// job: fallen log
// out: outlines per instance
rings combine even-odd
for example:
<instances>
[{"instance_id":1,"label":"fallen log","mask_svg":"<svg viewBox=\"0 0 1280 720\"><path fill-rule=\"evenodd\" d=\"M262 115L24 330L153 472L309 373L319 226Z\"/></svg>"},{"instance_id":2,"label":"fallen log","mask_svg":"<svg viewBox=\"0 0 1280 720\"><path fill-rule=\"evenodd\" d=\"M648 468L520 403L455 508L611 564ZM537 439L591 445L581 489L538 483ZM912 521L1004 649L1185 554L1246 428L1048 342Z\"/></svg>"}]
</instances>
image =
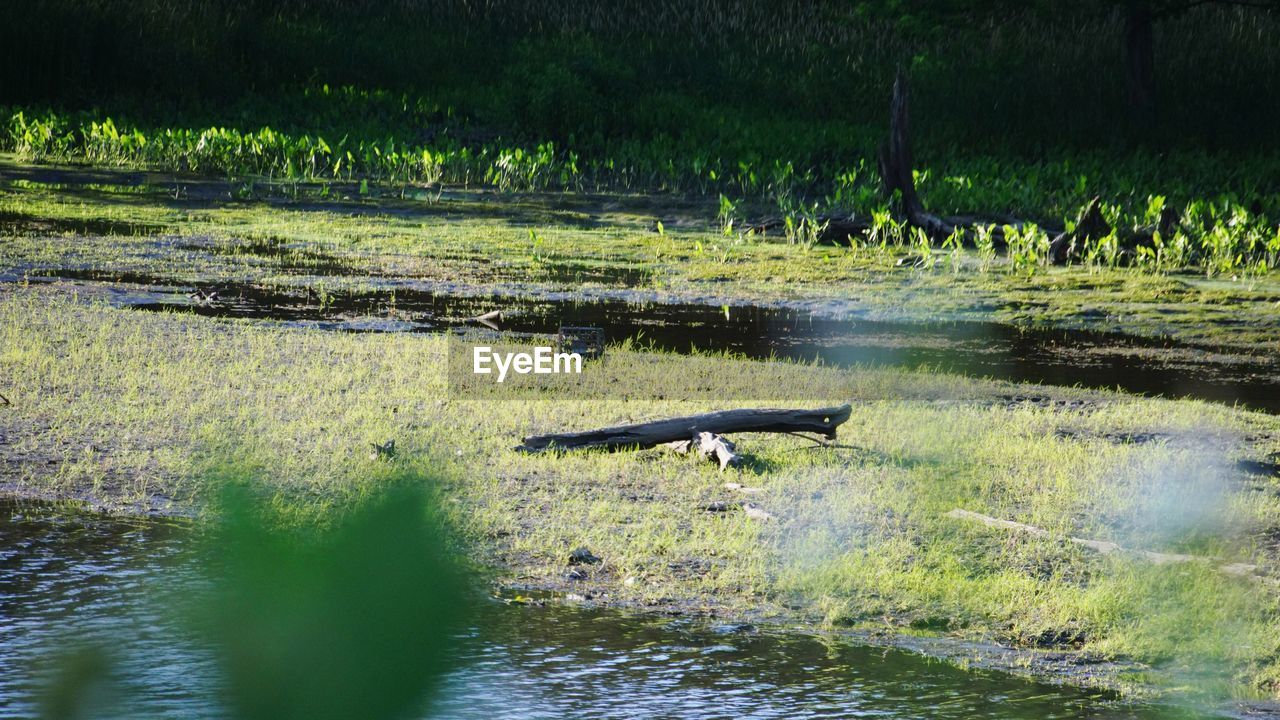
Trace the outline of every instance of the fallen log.
<instances>
[{"instance_id":1,"label":"fallen log","mask_svg":"<svg viewBox=\"0 0 1280 720\"><path fill-rule=\"evenodd\" d=\"M1050 263L1057 265L1065 264L1082 253L1086 242L1107 236L1113 230L1102 215L1100 207L1100 197L1094 196L1078 215L1074 228L1071 232L1064 231L1052 239L1048 254Z\"/></svg>"},{"instance_id":2,"label":"fallen log","mask_svg":"<svg viewBox=\"0 0 1280 720\"><path fill-rule=\"evenodd\" d=\"M1112 228L1101 212L1100 197L1095 196L1086 204L1077 217L1073 230L1060 232L1052 240L1049 247L1048 260L1055 265L1068 264L1084 256L1089 242L1102 239L1114 233L1121 262L1126 265L1132 259L1139 247L1154 248L1156 236L1170 240L1178 229L1179 213L1170 206L1163 207L1155 223L1131 229Z\"/></svg>"},{"instance_id":3,"label":"fallen log","mask_svg":"<svg viewBox=\"0 0 1280 720\"><path fill-rule=\"evenodd\" d=\"M562 450L601 448L613 450L650 448L669 443L695 440L700 433L725 434L738 432L815 433L830 439L836 438L836 428L849 419L852 409L850 404L838 407L814 409L737 409L578 432L545 434L526 437L516 449L525 452L540 452L553 449Z\"/></svg>"},{"instance_id":4,"label":"fallen log","mask_svg":"<svg viewBox=\"0 0 1280 720\"><path fill-rule=\"evenodd\" d=\"M1209 564L1221 573L1241 577L1249 577L1270 584L1278 584L1277 580L1257 574L1258 566L1245 563L1233 563L1223 564L1219 558L1184 554L1166 553L1137 549L1126 548L1114 542L1067 536L1068 541L1104 555L1120 553L1148 561L1158 565L1195 562ZM945 517L976 522L988 527L1023 532L1036 537L1051 537L1051 533L1043 528L1010 520L1006 520L962 509L956 508L946 513Z\"/></svg>"}]
</instances>

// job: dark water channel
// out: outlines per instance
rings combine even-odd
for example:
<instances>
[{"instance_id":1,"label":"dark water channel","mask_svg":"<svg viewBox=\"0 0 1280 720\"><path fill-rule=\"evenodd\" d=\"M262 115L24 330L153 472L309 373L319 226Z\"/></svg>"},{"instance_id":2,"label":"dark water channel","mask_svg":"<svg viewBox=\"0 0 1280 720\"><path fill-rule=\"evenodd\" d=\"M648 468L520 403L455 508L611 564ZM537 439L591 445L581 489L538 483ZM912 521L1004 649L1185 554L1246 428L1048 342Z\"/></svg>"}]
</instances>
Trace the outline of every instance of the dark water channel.
<instances>
[{"instance_id":1,"label":"dark water channel","mask_svg":"<svg viewBox=\"0 0 1280 720\"><path fill-rule=\"evenodd\" d=\"M183 310L206 316L264 319L341 331L438 332L460 327L478 327L468 319L495 310L504 310L500 329L521 333L554 333L562 325L603 327L609 343L631 338L666 352L727 351L755 358L786 358L841 366L864 365L915 369L925 367L966 375L1053 385L1120 389L1138 394L1196 398L1280 413L1280 365L1276 359L1238 354L1115 333L1083 330L1020 328L1005 324L978 322L910 322L837 318L789 307L744 305L730 306L638 302L635 295L583 298L570 292L534 297L498 294L478 294L422 288L409 281L385 280L382 290L321 296L314 289L222 284L197 289L218 294L212 302L189 297L197 288L154 277L57 271L58 278L111 282L115 302L146 310Z\"/></svg>"},{"instance_id":2,"label":"dark water channel","mask_svg":"<svg viewBox=\"0 0 1280 720\"><path fill-rule=\"evenodd\" d=\"M493 602L467 637L440 696L425 716L453 718L848 717L921 718L1134 718L1209 717L1188 709L1121 704L1109 695L1041 684L990 671L966 671L907 652L862 646L850 641L561 606L513 607ZM102 707L97 717L227 718L219 700L219 671L211 653L176 629L163 600L168 594L199 592L199 582L183 558L185 530L179 526L54 510L49 506L0 502L0 718L36 716L47 659L88 643L110 648L115 660L116 704Z\"/></svg>"}]
</instances>

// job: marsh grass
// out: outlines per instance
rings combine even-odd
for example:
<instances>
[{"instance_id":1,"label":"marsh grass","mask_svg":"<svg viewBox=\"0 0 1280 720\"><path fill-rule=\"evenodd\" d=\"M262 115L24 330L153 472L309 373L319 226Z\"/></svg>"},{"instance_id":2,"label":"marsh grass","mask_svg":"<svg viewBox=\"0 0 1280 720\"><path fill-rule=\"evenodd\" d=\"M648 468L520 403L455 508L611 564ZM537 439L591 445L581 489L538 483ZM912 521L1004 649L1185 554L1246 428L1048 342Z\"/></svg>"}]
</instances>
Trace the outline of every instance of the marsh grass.
<instances>
[{"instance_id":1,"label":"marsh grass","mask_svg":"<svg viewBox=\"0 0 1280 720\"><path fill-rule=\"evenodd\" d=\"M374 7L366 3L296 2L282 7L255 2L228 7L200 0L73 3L49 0L16 10L0 43L21 55L57 54L60 63L6 63L0 148L34 161L68 161L232 176L250 186L256 178L355 184L364 195L383 187L486 186L502 191L657 192L757 201L779 209L802 237L817 210L871 217L888 209L873 171L895 68L909 66L915 87L918 182L928 206L937 211L1011 214L1048 227L1061 227L1095 194L1114 207L1119 228L1140 226L1156 198L1178 211L1184 233L1136 259L1098 248L1089 255L1101 267L1121 260L1155 272L1188 267L1218 274L1267 272L1280 254L1276 225L1280 202L1272 181L1276 127L1280 16L1262 11L1201 7L1161 24L1157 35L1163 122L1155 127L1133 125L1123 100L1119 14L1080 11L1052 20L1027 10L961 25L919 18L894 25L839 3L778 4L756 0L719 0L690 7L661 0L630 0L598 6L578 3L411 3Z\"/></svg>"},{"instance_id":2,"label":"marsh grass","mask_svg":"<svg viewBox=\"0 0 1280 720\"><path fill-rule=\"evenodd\" d=\"M876 219L889 217L890 203L876 192L872 175L836 169L837 185L797 185L788 170L763 185L755 179L695 188L670 159L651 170L621 169L636 161L610 159L593 169L581 164L576 151L559 152L551 141L530 150L498 143L472 148L457 145L413 146L395 140L338 142L333 148L322 136L295 136L265 128L253 133L223 128L144 131L136 127L122 133L109 117L101 121L49 113L36 118L18 110L10 116L7 131L0 131L0 148L30 162L80 162L109 167L147 168L299 183L355 183L359 196L369 196L372 181L385 193L415 187L478 186L500 191L701 192L718 188L739 197L774 202L783 216L788 240L808 246L815 244L823 228L817 217L827 211ZM934 167L945 183L923 183L926 203L947 212L982 210L1026 215L1051 227L1064 227L1094 193L1106 197L1117 233L1151 225L1151 206L1171 204L1178 220L1173 237L1156 237L1151 245L1122 251L1115 237L1096 238L1083 252L1083 264L1097 268L1124 264L1155 273L1192 268L1212 274L1265 273L1280 264L1280 229L1273 220L1280 200L1264 179L1275 158L1253 156L1231 161L1238 179L1215 187L1211 173L1223 163L1200 153L1179 160L1187 173L1181 177L1164 171L1166 158L1104 154L1078 156L1066 163L1040 163L960 155L947 156ZM1044 264L1049 236L1034 224L1010 235L1008 254L1014 265L1033 273ZM740 204L722 193L717 218L726 237L743 224ZM897 237L890 227L886 233L876 229L857 241L879 246ZM243 182L237 196L252 198L254 182Z\"/></svg>"},{"instance_id":3,"label":"marsh grass","mask_svg":"<svg viewBox=\"0 0 1280 720\"><path fill-rule=\"evenodd\" d=\"M899 260L923 252L887 214L867 242L849 247L816 246L803 238L721 232L712 203L669 209L653 197L526 195L498 198L480 192L456 193L435 200L264 197L241 201L174 198L166 182L145 190L19 180L0 185L0 218L12 218L0 247L0 262L15 273L57 275L61 269L94 271L104 278L153 278L194 285L241 283L305 292L308 287L321 299L380 292L389 277L471 291L506 286L521 296L540 291L606 292L630 284L638 297L670 300L831 303L886 318L993 321L1100 329L1259 352L1273 350L1280 297L1274 273L1207 279L1198 273L1090 266L1043 268L1043 235L1028 229L1028 253L1019 259L998 255L989 237L976 248L929 248L933 267L900 267Z\"/></svg>"},{"instance_id":4,"label":"marsh grass","mask_svg":"<svg viewBox=\"0 0 1280 720\"><path fill-rule=\"evenodd\" d=\"M611 358L657 386L668 376L712 369L743 396L780 373L799 396L855 402L838 449L820 449L795 437L745 436L737 440L752 462L739 474L721 475L713 466L654 451L530 456L510 449L526 433L593 426L712 409L705 403L586 398L498 402L461 400L446 393L443 340L432 336L339 334L166 314L143 314L75 301L46 290L10 288L0 298L0 366L12 404L2 417L15 448L50 459L5 470L11 492L87 497L106 506L198 509L214 490L200 481L214 461L256 463L260 492L288 517L318 519L385 484L390 461L397 473L429 472L454 521L508 581L589 593L611 603L715 609L723 614L813 618L833 626L869 629L917 626L1031 646L1073 647L1151 663L1160 684L1201 688L1211 681L1267 693L1275 681L1276 594L1269 585L1190 566L1152 567L1127 558L1095 556L1060 539L1068 534L1114 540L1130 547L1193 553L1274 566L1274 548L1263 539L1280 523L1273 478L1245 477L1233 463L1279 451L1276 418L1216 406L1069 390L1035 391L1089 402L1074 411L1007 401L1018 386L925 372L829 368L614 350ZM1054 537L1039 539L958 524L941 515L955 506L1047 527ZM738 512L704 512L707 503L745 499L721 485L728 479L764 490L753 497L778 519L761 524ZM564 580L568 551L584 545L605 560L577 584ZM370 457L370 442L398 441L395 460ZM1161 433L1164 440L1142 443L1107 439L1139 431Z\"/></svg>"}]
</instances>

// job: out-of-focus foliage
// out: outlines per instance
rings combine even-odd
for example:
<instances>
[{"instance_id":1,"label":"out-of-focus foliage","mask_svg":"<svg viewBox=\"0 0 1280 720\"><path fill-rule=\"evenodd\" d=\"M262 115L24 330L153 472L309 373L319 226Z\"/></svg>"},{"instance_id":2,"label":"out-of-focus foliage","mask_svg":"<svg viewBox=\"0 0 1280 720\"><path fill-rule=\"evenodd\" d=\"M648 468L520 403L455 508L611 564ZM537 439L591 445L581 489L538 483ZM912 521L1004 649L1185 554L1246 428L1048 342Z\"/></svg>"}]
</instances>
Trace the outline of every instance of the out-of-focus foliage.
<instances>
[{"instance_id":1,"label":"out-of-focus foliage","mask_svg":"<svg viewBox=\"0 0 1280 720\"><path fill-rule=\"evenodd\" d=\"M422 479L404 478L394 487L370 499L328 528L281 529L270 511L241 492L226 495L218 527L206 540L202 552L214 583L208 599L193 605L197 624L216 649L227 685L228 702L236 718L247 720L400 718L418 712L449 663L450 651L467 603L461 573L452 557L443 524L422 489Z\"/></svg>"},{"instance_id":2,"label":"out-of-focus foliage","mask_svg":"<svg viewBox=\"0 0 1280 720\"><path fill-rule=\"evenodd\" d=\"M422 716L453 659L456 644L474 605L455 543L435 499L423 489L428 479L415 476L391 476L387 487L330 520L299 521L284 504L254 497L248 471L221 469L214 480L227 484L212 520L192 531L182 562L196 565L169 568L181 578L180 591L155 577L150 593L173 606L172 617L156 627L163 642L181 645L197 640L200 653L212 649L222 692L216 701L234 720L384 720ZM127 675L138 663L109 647L88 646L65 653L52 668L41 715L52 720L128 716L134 704ZM135 618L121 618L120 626L132 626Z\"/></svg>"}]
</instances>

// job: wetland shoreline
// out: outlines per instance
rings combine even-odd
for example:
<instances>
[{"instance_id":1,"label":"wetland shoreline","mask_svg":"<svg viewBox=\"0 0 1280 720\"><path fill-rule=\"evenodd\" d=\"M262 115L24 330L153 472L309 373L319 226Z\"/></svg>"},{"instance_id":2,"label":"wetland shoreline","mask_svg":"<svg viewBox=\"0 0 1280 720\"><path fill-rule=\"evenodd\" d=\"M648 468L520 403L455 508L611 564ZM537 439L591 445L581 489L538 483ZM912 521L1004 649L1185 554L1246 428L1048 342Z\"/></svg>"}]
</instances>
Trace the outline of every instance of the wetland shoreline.
<instances>
[{"instance_id":1,"label":"wetland shoreline","mask_svg":"<svg viewBox=\"0 0 1280 720\"><path fill-rule=\"evenodd\" d=\"M1230 693L1269 698L1277 685L1272 597L1251 584L1192 569L1175 574L1128 559L1091 557L1060 541L1072 535L1113 539L1131 547L1214 556L1278 567L1280 418L1241 408L1277 409L1275 347L1280 295L1272 276L1233 281L1066 268L1029 276L981 270L962 252L955 269L902 267L909 248L799 247L770 239L728 240L694 209L677 221L655 200L445 194L433 200L297 199L171 192L162 181L115 171L49 176L0 162L0 341L0 389L13 403L0 409L0 493L78 502L121 514L198 515L211 466L229 459L264 472L260 490L300 522L322 522L400 468L447 468L444 492L503 593L547 592L573 603L800 627L923 652L962 666L988 667L1147 698ZM671 376L721 378L743 399L760 387L794 388L796 397L855 402L846 447L816 450L795 439L742 438L750 467L737 478L779 522L754 523L719 473L653 452L512 457L509 446L525 434L716 409L704 397L669 397L658 391ZM611 399L612 388L547 402L511 401L496 418L451 395L442 373L444 334L495 308L508 310L504 331L545 335L566 322L607 327L614 357L639 383L630 399ZM956 506L1049 528L1049 538L1006 538L945 520ZM1074 386L1122 385L1132 391L1223 401L1151 398ZM605 561L570 569L566 553L584 545ZM401 454L392 463L367 457L369 447L394 439Z\"/></svg>"},{"instance_id":2,"label":"wetland shoreline","mask_svg":"<svg viewBox=\"0 0 1280 720\"><path fill-rule=\"evenodd\" d=\"M338 333L268 323L116 308L37 283L0 291L0 327L8 350L0 364L14 383L2 415L6 494L81 500L124 514L195 512L208 491L200 481L210 462L229 455L273 472L261 490L305 523L326 516L373 489L392 468L445 467L451 479L440 490L458 502L458 520L506 589L548 591L611 607L708 615L735 621L806 624L878 642L930 645L914 628L943 628L941 646L923 648L959 664L980 663L1072 683L1103 686L1135 696L1164 695L1172 678L1208 661L1235 676L1241 660L1204 659L1226 628L1211 623L1157 654L1145 649L1169 611L1147 607L1147 594L1225 594L1252 623L1248 634L1271 632L1254 585L1198 572L1176 576L1131 560L1089 557L1052 538L1006 538L945 520L944 512L958 505L1051 527L1056 537L1074 534L1121 539L1137 548L1181 550L1273 564L1257 539L1269 537L1271 503L1248 500L1270 495L1280 446L1278 418L1199 402L1146 399L1114 393L997 382L919 370L832 367L614 349L614 357L652 379L731 368L744 388L785 382L800 394L854 400L856 411L842 436L851 449L813 450L798 440L743 436L739 448L754 459L737 482L761 487L757 500L781 520L759 524L739 512L707 512L740 499L716 470L653 451L532 458L510 454L511 441L533 429L580 428L704 407L706 399L510 401L500 421L476 414L476 401L451 400L430 359L441 353L438 336L409 333ZM1212 509L1175 533L1149 503L1170 495L1203 497ZM402 450L393 464L364 458L369 443L392 438ZM604 561L573 572L567 552L586 545ZM999 599L1011 586L1038 598L1029 608L1008 607ZM1104 600L1122 587L1139 588L1129 599ZM1063 482L1073 489L1067 496L1047 489Z\"/></svg>"}]
</instances>

